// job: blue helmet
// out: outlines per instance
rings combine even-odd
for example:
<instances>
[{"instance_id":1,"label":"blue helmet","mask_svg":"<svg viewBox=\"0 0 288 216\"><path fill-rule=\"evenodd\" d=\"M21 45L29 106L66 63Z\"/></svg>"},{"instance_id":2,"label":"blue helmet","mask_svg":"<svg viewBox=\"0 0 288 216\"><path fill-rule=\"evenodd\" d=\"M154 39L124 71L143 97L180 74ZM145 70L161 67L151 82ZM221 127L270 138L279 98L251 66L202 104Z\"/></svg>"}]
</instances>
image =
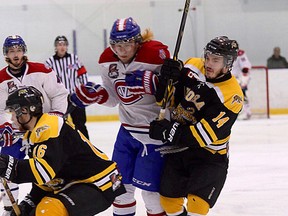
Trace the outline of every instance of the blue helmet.
<instances>
[{"instance_id":1,"label":"blue helmet","mask_svg":"<svg viewBox=\"0 0 288 216\"><path fill-rule=\"evenodd\" d=\"M7 55L8 51L9 48L12 47L16 47L18 46L22 48L24 53L28 52L27 51L27 47L23 39L18 35L11 35L13 36L8 36L5 40L3 46L3 54L6 55Z\"/></svg>"},{"instance_id":2,"label":"blue helmet","mask_svg":"<svg viewBox=\"0 0 288 216\"><path fill-rule=\"evenodd\" d=\"M112 45L118 43L123 43L131 41L140 42L141 42L142 39L140 26L134 21L132 17L128 17L130 18L121 19L117 19L114 23L112 27L112 29L110 33L110 44Z\"/></svg>"}]
</instances>

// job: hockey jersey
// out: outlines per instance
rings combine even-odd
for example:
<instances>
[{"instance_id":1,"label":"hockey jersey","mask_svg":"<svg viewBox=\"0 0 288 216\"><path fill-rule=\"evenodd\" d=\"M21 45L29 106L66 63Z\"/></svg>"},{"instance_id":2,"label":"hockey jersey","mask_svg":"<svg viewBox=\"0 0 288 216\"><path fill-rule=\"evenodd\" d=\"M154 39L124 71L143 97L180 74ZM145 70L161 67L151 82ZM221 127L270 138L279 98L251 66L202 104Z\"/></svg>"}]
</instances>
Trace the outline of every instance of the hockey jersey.
<instances>
[{"instance_id":1,"label":"hockey jersey","mask_svg":"<svg viewBox=\"0 0 288 216\"><path fill-rule=\"evenodd\" d=\"M153 41L143 43L137 52L132 62L128 64L123 64L117 57L110 48L107 48L100 57L99 62L101 69L101 74L103 82L103 85L109 94L109 99L104 105L112 107L119 105L119 117L122 124L131 134L135 138L144 144L162 144L162 142L150 139L149 136L149 124L159 116L160 108L156 103L155 95L144 94L138 95L132 94L129 92L125 82L125 75L137 70L147 70L152 71L157 74L159 73L162 65L165 58L169 58L170 56L167 46L157 41Z\"/></svg>"},{"instance_id":2,"label":"hockey jersey","mask_svg":"<svg viewBox=\"0 0 288 216\"><path fill-rule=\"evenodd\" d=\"M235 77L230 74L229 72L222 77L217 79L206 79L203 59L197 58L190 58L185 64L184 69L181 73L181 80L175 87L176 90L174 95L175 99L175 109L172 111L171 116L172 120L179 122L181 125L182 135L179 141L179 145L195 148L202 147L213 153L226 154L227 150L232 126L236 120L239 112L241 111L243 104L243 93Z\"/></svg>"},{"instance_id":3,"label":"hockey jersey","mask_svg":"<svg viewBox=\"0 0 288 216\"><path fill-rule=\"evenodd\" d=\"M43 109L44 112L58 112L65 113L67 108L68 104L67 100L68 92L65 87L57 77L56 72L50 69L47 69L43 64L39 63L27 62L26 65L26 69L23 76L20 78L15 77L8 71L8 67L6 67L0 71L0 125L10 120L7 115L5 111L5 105L9 94L20 87L25 86L33 86L39 90L43 95L44 100Z\"/></svg>"},{"instance_id":4,"label":"hockey jersey","mask_svg":"<svg viewBox=\"0 0 288 216\"><path fill-rule=\"evenodd\" d=\"M121 186L121 176L116 167L116 163L108 159L106 155L92 144L79 130L75 130L75 126L68 121L64 121L61 117L44 113L37 122L33 130L25 133L23 142L28 150L29 159L20 160L17 165L17 175L14 181L16 183L32 182L36 185L43 191L57 193L72 185L82 183L90 183L95 185L109 197L114 197L113 193Z\"/></svg>"},{"instance_id":5,"label":"hockey jersey","mask_svg":"<svg viewBox=\"0 0 288 216\"><path fill-rule=\"evenodd\" d=\"M238 52L238 56L234 62L233 65L231 73L234 75L240 84L240 85L247 86L249 82L250 78L250 74L249 71L251 68L251 64L244 50L239 50ZM243 72L243 68L245 72L244 74Z\"/></svg>"}]
</instances>

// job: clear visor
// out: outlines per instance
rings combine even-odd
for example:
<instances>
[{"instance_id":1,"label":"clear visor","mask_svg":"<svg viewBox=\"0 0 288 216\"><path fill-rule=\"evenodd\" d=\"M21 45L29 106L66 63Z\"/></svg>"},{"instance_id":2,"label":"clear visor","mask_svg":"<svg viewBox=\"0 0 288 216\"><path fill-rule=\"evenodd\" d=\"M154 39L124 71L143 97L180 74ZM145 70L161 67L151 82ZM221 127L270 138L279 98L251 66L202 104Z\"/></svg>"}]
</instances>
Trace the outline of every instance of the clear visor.
<instances>
[{"instance_id":1,"label":"clear visor","mask_svg":"<svg viewBox=\"0 0 288 216\"><path fill-rule=\"evenodd\" d=\"M23 114L22 111L22 109L20 105L18 104L14 104L16 105L10 105L5 107L5 110L9 111L11 114L11 112L15 112L16 116L19 117Z\"/></svg>"},{"instance_id":2,"label":"clear visor","mask_svg":"<svg viewBox=\"0 0 288 216\"><path fill-rule=\"evenodd\" d=\"M4 47L4 51L3 49L4 53L5 57L6 56L10 48L11 49L22 49L23 52L26 53L26 47L25 46L20 44L21 45L15 45L7 47Z\"/></svg>"},{"instance_id":3,"label":"clear visor","mask_svg":"<svg viewBox=\"0 0 288 216\"><path fill-rule=\"evenodd\" d=\"M135 40L134 36L133 38L127 39L111 40L110 38L110 43L111 45L120 44L126 44L132 42L136 41Z\"/></svg>"}]
</instances>

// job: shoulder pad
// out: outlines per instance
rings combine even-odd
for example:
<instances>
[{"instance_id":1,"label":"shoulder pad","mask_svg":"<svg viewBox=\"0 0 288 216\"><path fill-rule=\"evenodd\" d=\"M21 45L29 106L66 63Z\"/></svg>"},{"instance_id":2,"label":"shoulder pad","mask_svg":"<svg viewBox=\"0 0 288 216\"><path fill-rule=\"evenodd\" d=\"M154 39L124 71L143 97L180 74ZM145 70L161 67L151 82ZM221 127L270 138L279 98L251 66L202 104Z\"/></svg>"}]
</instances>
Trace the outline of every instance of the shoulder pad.
<instances>
[{"instance_id":1,"label":"shoulder pad","mask_svg":"<svg viewBox=\"0 0 288 216\"><path fill-rule=\"evenodd\" d=\"M170 58L170 54L167 46L160 42L158 41L152 40L142 44L138 51L136 56L135 61L139 62L143 62L153 64L163 64L164 59L169 58Z\"/></svg>"},{"instance_id":2,"label":"shoulder pad","mask_svg":"<svg viewBox=\"0 0 288 216\"><path fill-rule=\"evenodd\" d=\"M109 46L108 48L106 48L100 56L99 61L98 60L99 64L109 62L114 62L116 61L117 63L118 59L115 54L111 49Z\"/></svg>"},{"instance_id":3,"label":"shoulder pad","mask_svg":"<svg viewBox=\"0 0 288 216\"><path fill-rule=\"evenodd\" d=\"M47 68L44 64L40 63L31 62L27 62L28 68L27 74L36 72L45 73L49 73L53 70L51 68Z\"/></svg>"}]
</instances>

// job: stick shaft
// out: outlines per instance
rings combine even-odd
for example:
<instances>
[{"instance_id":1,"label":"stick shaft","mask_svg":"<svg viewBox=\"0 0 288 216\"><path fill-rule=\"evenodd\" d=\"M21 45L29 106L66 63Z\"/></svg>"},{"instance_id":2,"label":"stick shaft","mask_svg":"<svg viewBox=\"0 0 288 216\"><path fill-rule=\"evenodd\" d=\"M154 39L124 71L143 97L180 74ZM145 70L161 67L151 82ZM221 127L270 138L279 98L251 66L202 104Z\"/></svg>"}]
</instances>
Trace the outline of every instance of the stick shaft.
<instances>
[{"instance_id":1,"label":"stick shaft","mask_svg":"<svg viewBox=\"0 0 288 216\"><path fill-rule=\"evenodd\" d=\"M16 216L20 216L21 214L21 212L17 203L15 200L11 191L6 180L7 179L1 178L1 181L3 185L5 191L12 205L12 207L16 215Z\"/></svg>"},{"instance_id":2,"label":"stick shaft","mask_svg":"<svg viewBox=\"0 0 288 216\"><path fill-rule=\"evenodd\" d=\"M190 4L190 0L186 0L183 12L179 30L175 47L173 57L174 60L178 60L178 55L180 48L181 43L183 36L185 25L189 9ZM162 103L160 112L158 118L159 120L163 120L165 117L166 108L170 91L172 91L173 80L169 79L167 82L167 87L166 87Z\"/></svg>"}]
</instances>

